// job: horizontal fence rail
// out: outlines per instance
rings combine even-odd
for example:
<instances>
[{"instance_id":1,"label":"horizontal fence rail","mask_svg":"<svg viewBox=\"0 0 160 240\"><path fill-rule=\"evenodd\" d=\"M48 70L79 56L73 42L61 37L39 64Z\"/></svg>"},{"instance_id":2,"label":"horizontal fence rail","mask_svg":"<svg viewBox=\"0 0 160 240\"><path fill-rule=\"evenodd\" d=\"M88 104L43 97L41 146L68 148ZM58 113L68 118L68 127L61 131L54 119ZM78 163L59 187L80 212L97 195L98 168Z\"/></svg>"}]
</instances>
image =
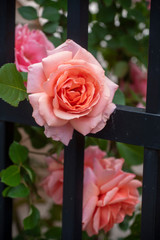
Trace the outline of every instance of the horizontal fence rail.
<instances>
[{"instance_id":1,"label":"horizontal fence rail","mask_svg":"<svg viewBox=\"0 0 160 240\"><path fill-rule=\"evenodd\" d=\"M138 108L134 107L117 105L116 109L108 121L107 124L103 130L95 134L89 134L88 136L104 139L120 142L136 145L143 146L155 149L160 149L160 114L154 114L145 112L145 109ZM7 121L16 122L21 124L25 124L29 125L38 126L32 117L32 108L29 103L30 102L25 101L20 103L18 108L13 108L15 107L10 106L1 100L0 101L0 105L3 106L0 110L0 121Z\"/></svg>"}]
</instances>

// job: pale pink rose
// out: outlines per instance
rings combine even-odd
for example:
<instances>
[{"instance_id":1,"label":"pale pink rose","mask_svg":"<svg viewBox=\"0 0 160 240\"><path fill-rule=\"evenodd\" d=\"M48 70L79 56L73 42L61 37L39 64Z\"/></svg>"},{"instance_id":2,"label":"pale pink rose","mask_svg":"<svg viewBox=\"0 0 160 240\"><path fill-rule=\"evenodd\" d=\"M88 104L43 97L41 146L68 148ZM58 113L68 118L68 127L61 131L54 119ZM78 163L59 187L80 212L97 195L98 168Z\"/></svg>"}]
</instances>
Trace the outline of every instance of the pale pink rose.
<instances>
[{"instance_id":1,"label":"pale pink rose","mask_svg":"<svg viewBox=\"0 0 160 240\"><path fill-rule=\"evenodd\" d=\"M48 40L42 31L38 30L29 30L27 23L23 26L19 24L16 26L15 35L15 60L16 66L18 71L27 72L28 72L28 66L35 63L41 62L42 58L46 57L47 55L47 50L52 50L54 47L52 43Z\"/></svg>"},{"instance_id":2,"label":"pale pink rose","mask_svg":"<svg viewBox=\"0 0 160 240\"><path fill-rule=\"evenodd\" d=\"M132 62L130 62L130 74L132 82L131 87L135 93L143 95L141 96L145 98L146 98L147 88L147 72L143 72L137 65Z\"/></svg>"},{"instance_id":3,"label":"pale pink rose","mask_svg":"<svg viewBox=\"0 0 160 240\"><path fill-rule=\"evenodd\" d=\"M44 58L41 63L35 64L30 66L28 75L27 92L30 93L29 100L33 108L33 116L38 124L45 127L45 133L47 137L50 137L55 140L59 140L67 145L72 137L73 129L75 129L82 134L86 135L89 133L95 133L103 129L110 115L114 111L115 106L112 102L113 97L117 87L117 85L111 81L104 75L104 71L95 58L86 50L71 40L67 40L67 41L49 53L48 57Z\"/></svg>"},{"instance_id":4,"label":"pale pink rose","mask_svg":"<svg viewBox=\"0 0 160 240\"><path fill-rule=\"evenodd\" d=\"M112 228L115 223L119 223L123 221L126 215L132 215L136 205L139 201L139 194L137 188L141 186L141 182L134 179L136 175L122 171L123 159L116 159L113 157L105 158L106 153L98 148L97 146L90 146L85 150L84 165L84 171L83 194L83 211L82 224L83 230L87 231L88 235L91 236L98 233L102 228L107 232ZM55 203L62 203L62 199L63 191L62 187L63 183L63 179L62 175L63 169L63 165L59 165L61 173L58 173L60 177L54 176L54 172L57 172L57 168L52 166L54 159L49 164L50 173L48 177L43 181L43 186L46 193L51 196ZM60 187L58 192L58 186ZM55 189L55 184L56 186L56 192ZM52 182L54 183L52 187Z\"/></svg>"},{"instance_id":5,"label":"pale pink rose","mask_svg":"<svg viewBox=\"0 0 160 240\"><path fill-rule=\"evenodd\" d=\"M41 184L41 185L48 196L52 198L55 204L62 204L63 196L63 165L64 155L62 151L59 157L55 154L51 157L47 157L46 159L48 166L49 175L45 178ZM54 160L57 159L58 159L58 161Z\"/></svg>"}]
</instances>

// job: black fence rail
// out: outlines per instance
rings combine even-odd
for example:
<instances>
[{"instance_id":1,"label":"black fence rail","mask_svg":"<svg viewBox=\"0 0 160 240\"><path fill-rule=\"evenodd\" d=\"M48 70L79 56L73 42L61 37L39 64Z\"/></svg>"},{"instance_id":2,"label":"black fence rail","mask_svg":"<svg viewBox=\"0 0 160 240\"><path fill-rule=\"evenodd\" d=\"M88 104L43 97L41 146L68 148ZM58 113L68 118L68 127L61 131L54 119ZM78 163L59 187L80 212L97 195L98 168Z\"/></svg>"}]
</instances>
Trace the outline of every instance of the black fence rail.
<instances>
[{"instance_id":1,"label":"black fence rail","mask_svg":"<svg viewBox=\"0 0 160 240\"><path fill-rule=\"evenodd\" d=\"M142 208L141 240L156 240L160 239L160 149L160 58L160 0L152 0L150 18L150 32L149 55L148 73L147 96L147 103L146 110L125 106L118 106L103 130L96 134L89 134L93 137L106 139L115 141L144 146L144 158ZM73 138L68 147L65 148L64 180L63 203L63 215L62 240L81 240L82 203L83 181L83 170L84 144L85 140L83 136L75 131ZM21 102L18 108L14 108L5 103L1 99L0 104L0 169L5 168L9 163L8 154L8 148L13 138L13 123L19 123L31 125L36 125L31 116L32 109L27 101ZM7 62L13 62L14 56L14 40L15 0L0 1L0 30L1 34L0 39L1 46L0 51L0 63L1 65ZM82 46L87 48L88 30L88 0L68 0L68 38L72 39ZM0 240L11 240L11 228L12 218L11 214L12 206L11 200L0 197ZM4 186L1 182L0 189L2 191Z\"/></svg>"}]
</instances>

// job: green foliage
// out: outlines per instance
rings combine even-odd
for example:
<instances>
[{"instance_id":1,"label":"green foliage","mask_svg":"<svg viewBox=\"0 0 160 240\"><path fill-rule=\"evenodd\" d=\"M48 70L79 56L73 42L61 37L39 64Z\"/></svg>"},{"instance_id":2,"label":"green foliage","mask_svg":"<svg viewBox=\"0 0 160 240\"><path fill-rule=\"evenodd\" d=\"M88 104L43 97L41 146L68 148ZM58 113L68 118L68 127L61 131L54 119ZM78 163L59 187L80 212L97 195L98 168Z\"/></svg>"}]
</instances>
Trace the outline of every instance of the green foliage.
<instances>
[{"instance_id":1,"label":"green foliage","mask_svg":"<svg viewBox=\"0 0 160 240\"><path fill-rule=\"evenodd\" d=\"M46 33L50 33L50 34L54 32L56 32L57 26L58 26L57 23L51 22L47 22L47 23L43 25L43 31Z\"/></svg>"},{"instance_id":2,"label":"green foliage","mask_svg":"<svg viewBox=\"0 0 160 240\"><path fill-rule=\"evenodd\" d=\"M138 214L136 217L134 222L131 227L131 235L127 236L129 237L124 238L124 240L139 240L140 238L141 223L141 214Z\"/></svg>"},{"instance_id":3,"label":"green foliage","mask_svg":"<svg viewBox=\"0 0 160 240\"><path fill-rule=\"evenodd\" d=\"M36 207L32 205L31 207L29 216L25 218L23 222L24 226L24 229L27 230L32 229L38 225L40 219L40 215L39 211Z\"/></svg>"},{"instance_id":4,"label":"green foliage","mask_svg":"<svg viewBox=\"0 0 160 240\"><path fill-rule=\"evenodd\" d=\"M23 81L21 74L17 71L15 64L11 63L3 65L0 69L0 98L1 98L8 103L15 107L18 106L19 102L24 100L27 96L26 90L24 86Z\"/></svg>"},{"instance_id":5,"label":"green foliage","mask_svg":"<svg viewBox=\"0 0 160 240\"><path fill-rule=\"evenodd\" d=\"M92 145L95 146L99 146L101 149L102 150L106 151L107 147L107 140L95 138L93 137L85 137L85 148L87 148L87 147Z\"/></svg>"},{"instance_id":6,"label":"green foliage","mask_svg":"<svg viewBox=\"0 0 160 240\"><path fill-rule=\"evenodd\" d=\"M19 183L20 185L20 169L17 165L14 165L10 166L4 170L1 171L1 181L6 184L10 186L14 186L13 187L18 185Z\"/></svg>"},{"instance_id":7,"label":"green foliage","mask_svg":"<svg viewBox=\"0 0 160 240\"><path fill-rule=\"evenodd\" d=\"M52 22L57 22L59 20L60 16L60 15L57 9L53 7L48 6L44 8L42 15L43 18L47 19Z\"/></svg>"},{"instance_id":8,"label":"green foliage","mask_svg":"<svg viewBox=\"0 0 160 240\"><path fill-rule=\"evenodd\" d=\"M10 158L11 159L13 163L18 164L23 163L27 160L28 154L28 149L25 147L21 145L17 142L14 141L10 146L9 150L9 154Z\"/></svg>"},{"instance_id":9,"label":"green foliage","mask_svg":"<svg viewBox=\"0 0 160 240\"><path fill-rule=\"evenodd\" d=\"M29 190L23 183L21 183L17 186L13 187L8 187L3 191L3 195L4 197L17 198L24 198L28 196L30 191Z\"/></svg>"},{"instance_id":10,"label":"green foliage","mask_svg":"<svg viewBox=\"0 0 160 240\"><path fill-rule=\"evenodd\" d=\"M115 104L124 105L125 105L125 97L123 93L120 89L117 89L116 93L115 93L113 101Z\"/></svg>"},{"instance_id":11,"label":"green foliage","mask_svg":"<svg viewBox=\"0 0 160 240\"><path fill-rule=\"evenodd\" d=\"M120 61L116 63L114 67L114 72L117 77L122 78L127 74L128 70L128 63L124 61Z\"/></svg>"},{"instance_id":12,"label":"green foliage","mask_svg":"<svg viewBox=\"0 0 160 240\"><path fill-rule=\"evenodd\" d=\"M23 169L24 169L26 174L28 175L26 176L28 181L31 182L29 181L34 182L35 182L35 173L29 166L25 165L23 165Z\"/></svg>"},{"instance_id":13,"label":"green foliage","mask_svg":"<svg viewBox=\"0 0 160 240\"><path fill-rule=\"evenodd\" d=\"M137 165L142 164L143 160L143 151L144 153L143 147L127 144L117 142L116 144L121 157L122 157L126 160L125 161L129 166L133 165Z\"/></svg>"},{"instance_id":14,"label":"green foliage","mask_svg":"<svg viewBox=\"0 0 160 240\"><path fill-rule=\"evenodd\" d=\"M60 240L61 238L61 228L59 227L55 227L55 226L51 228L45 233L45 237L49 240L55 239L58 240L59 239Z\"/></svg>"},{"instance_id":15,"label":"green foliage","mask_svg":"<svg viewBox=\"0 0 160 240\"><path fill-rule=\"evenodd\" d=\"M18 9L18 10L21 16L26 19L29 20L33 20L38 18L36 9L30 6L23 6Z\"/></svg>"}]
</instances>

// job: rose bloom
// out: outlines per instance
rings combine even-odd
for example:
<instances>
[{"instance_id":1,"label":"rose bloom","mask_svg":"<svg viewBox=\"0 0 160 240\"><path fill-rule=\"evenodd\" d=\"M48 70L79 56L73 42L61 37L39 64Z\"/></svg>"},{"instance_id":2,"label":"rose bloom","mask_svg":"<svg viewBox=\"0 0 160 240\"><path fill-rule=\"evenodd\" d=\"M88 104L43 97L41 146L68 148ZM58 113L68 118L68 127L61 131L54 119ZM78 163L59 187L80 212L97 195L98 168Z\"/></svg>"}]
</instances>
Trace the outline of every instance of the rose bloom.
<instances>
[{"instance_id":1,"label":"rose bloom","mask_svg":"<svg viewBox=\"0 0 160 240\"><path fill-rule=\"evenodd\" d=\"M52 50L54 47L52 43L48 40L42 31L38 30L29 30L27 23L23 26L19 24L16 26L15 35L15 60L16 66L18 71L27 72L28 72L28 66L35 63L41 62L42 59L47 56L47 50Z\"/></svg>"},{"instance_id":2,"label":"rose bloom","mask_svg":"<svg viewBox=\"0 0 160 240\"><path fill-rule=\"evenodd\" d=\"M141 94L142 97L146 98L147 88L147 72L143 72L135 63L131 62L130 63L130 75L132 82L131 87L135 93L140 94Z\"/></svg>"},{"instance_id":3,"label":"rose bloom","mask_svg":"<svg viewBox=\"0 0 160 240\"><path fill-rule=\"evenodd\" d=\"M63 194L63 167L64 153L62 150L59 157L55 154L51 157L47 157L46 160L48 167L49 175L42 181L41 185L48 196L52 198L55 204L62 204ZM55 160L58 159L58 161Z\"/></svg>"},{"instance_id":4,"label":"rose bloom","mask_svg":"<svg viewBox=\"0 0 160 240\"><path fill-rule=\"evenodd\" d=\"M126 215L132 216L136 205L139 201L139 194L137 188L141 186L141 182L135 179L135 175L133 174L122 171L123 159L116 159L113 157L105 158L106 153L98 148L98 146L90 146L85 150L84 169L83 196L83 211L82 224L83 230L87 231L88 235L91 236L98 233L102 228L106 232L110 230L115 223L121 223ZM43 181L43 187L46 193L51 196L55 203L62 203L62 191L63 179L62 175L63 169L60 164L61 169L59 172L59 177L53 174L57 174L57 169L50 166L50 173L48 177ZM54 160L48 165L52 166ZM56 191L54 190L56 185ZM60 187L58 192L58 186Z\"/></svg>"},{"instance_id":5,"label":"rose bloom","mask_svg":"<svg viewBox=\"0 0 160 240\"><path fill-rule=\"evenodd\" d=\"M38 124L45 127L45 133L47 137L50 137L55 140L59 140L67 145L72 137L73 129L75 129L82 134L86 136L89 132L94 133L103 129L109 116L114 111L115 106L112 102L113 97L117 87L117 85L111 81L104 75L104 71L95 58L86 50L71 40L67 40L66 42L50 52L48 57L44 58L41 63L35 64L30 66L28 75L27 92L30 93L29 100L33 108L33 116Z\"/></svg>"}]
</instances>

